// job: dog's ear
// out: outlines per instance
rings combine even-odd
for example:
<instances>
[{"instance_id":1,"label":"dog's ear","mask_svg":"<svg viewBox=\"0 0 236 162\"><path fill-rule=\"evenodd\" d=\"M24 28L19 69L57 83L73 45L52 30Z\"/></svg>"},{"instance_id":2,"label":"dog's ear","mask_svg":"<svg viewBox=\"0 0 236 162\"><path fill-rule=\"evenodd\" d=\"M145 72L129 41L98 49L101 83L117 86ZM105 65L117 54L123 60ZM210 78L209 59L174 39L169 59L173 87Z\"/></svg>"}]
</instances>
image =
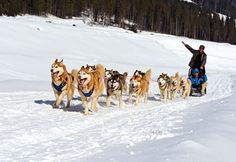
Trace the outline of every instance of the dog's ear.
<instances>
[{"instance_id":1,"label":"dog's ear","mask_svg":"<svg viewBox=\"0 0 236 162\"><path fill-rule=\"evenodd\" d=\"M59 62L62 63L63 63L63 59Z\"/></svg>"},{"instance_id":2,"label":"dog's ear","mask_svg":"<svg viewBox=\"0 0 236 162\"><path fill-rule=\"evenodd\" d=\"M53 62L57 63L58 61L58 59L57 59Z\"/></svg>"},{"instance_id":3,"label":"dog's ear","mask_svg":"<svg viewBox=\"0 0 236 162\"><path fill-rule=\"evenodd\" d=\"M82 66L81 69L84 69L84 66Z\"/></svg>"}]
</instances>

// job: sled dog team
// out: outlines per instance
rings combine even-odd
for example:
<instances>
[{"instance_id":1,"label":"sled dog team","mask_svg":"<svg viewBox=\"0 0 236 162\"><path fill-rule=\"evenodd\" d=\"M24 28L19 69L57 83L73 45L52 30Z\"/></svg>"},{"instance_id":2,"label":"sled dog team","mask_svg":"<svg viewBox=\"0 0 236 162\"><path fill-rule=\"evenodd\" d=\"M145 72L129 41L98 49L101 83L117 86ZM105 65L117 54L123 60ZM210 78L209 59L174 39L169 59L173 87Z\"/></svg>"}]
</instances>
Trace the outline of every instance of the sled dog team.
<instances>
[{"instance_id":1,"label":"sled dog team","mask_svg":"<svg viewBox=\"0 0 236 162\"><path fill-rule=\"evenodd\" d=\"M98 112L98 98L102 95L105 83L107 98L106 104L109 108L111 104L111 97L115 96L119 103L119 107L122 107L123 102L122 97L123 93L129 94L129 102L132 103L132 96L135 95L136 97L135 105L137 106L140 102L140 97L143 96L144 98L144 103L147 103L148 98L149 84L151 76L151 69L148 69L145 73L140 71L136 70L130 80L129 87L126 82L128 74L127 72L122 74L117 71L105 69L103 65L99 64L95 66L82 66L79 71L74 69L73 69L70 74L67 70L65 65L62 59L60 62L57 58L51 66L51 70L52 86L56 100L52 107L59 108L60 103L61 104L64 97L67 96L67 103L66 107L70 107L70 102L73 97L75 89L77 89L81 97L82 102L84 107L84 113L85 115L89 114L88 100L91 99L91 107L93 111ZM177 92L179 92L181 97L186 98L190 95L191 87L191 81L186 77L180 77L178 71L175 75L171 77L164 73L161 74L157 80L159 87L161 98L166 104L168 98L169 99L172 100L176 98Z\"/></svg>"}]
</instances>

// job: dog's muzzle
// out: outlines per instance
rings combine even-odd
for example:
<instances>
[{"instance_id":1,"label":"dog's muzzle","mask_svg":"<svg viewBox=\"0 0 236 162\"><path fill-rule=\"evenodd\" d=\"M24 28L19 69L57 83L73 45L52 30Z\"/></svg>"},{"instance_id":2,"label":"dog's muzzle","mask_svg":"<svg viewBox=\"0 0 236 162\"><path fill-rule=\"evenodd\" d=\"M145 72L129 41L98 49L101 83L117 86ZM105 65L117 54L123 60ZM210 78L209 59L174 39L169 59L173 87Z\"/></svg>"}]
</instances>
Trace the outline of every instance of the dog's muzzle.
<instances>
[{"instance_id":1,"label":"dog's muzzle","mask_svg":"<svg viewBox=\"0 0 236 162\"><path fill-rule=\"evenodd\" d=\"M115 91L116 89L117 88L112 85L111 88L112 91Z\"/></svg>"}]
</instances>

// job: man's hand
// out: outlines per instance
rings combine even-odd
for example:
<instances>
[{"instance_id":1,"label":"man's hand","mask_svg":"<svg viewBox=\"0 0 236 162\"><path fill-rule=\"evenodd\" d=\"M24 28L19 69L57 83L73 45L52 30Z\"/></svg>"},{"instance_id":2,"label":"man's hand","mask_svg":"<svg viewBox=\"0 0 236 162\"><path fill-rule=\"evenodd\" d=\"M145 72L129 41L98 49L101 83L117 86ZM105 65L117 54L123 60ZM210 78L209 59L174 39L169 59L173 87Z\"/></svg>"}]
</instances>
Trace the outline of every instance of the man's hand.
<instances>
[{"instance_id":1,"label":"man's hand","mask_svg":"<svg viewBox=\"0 0 236 162\"><path fill-rule=\"evenodd\" d=\"M205 68L202 66L199 68L202 70Z\"/></svg>"},{"instance_id":2,"label":"man's hand","mask_svg":"<svg viewBox=\"0 0 236 162\"><path fill-rule=\"evenodd\" d=\"M185 45L186 45L186 43L182 41L182 44Z\"/></svg>"}]
</instances>

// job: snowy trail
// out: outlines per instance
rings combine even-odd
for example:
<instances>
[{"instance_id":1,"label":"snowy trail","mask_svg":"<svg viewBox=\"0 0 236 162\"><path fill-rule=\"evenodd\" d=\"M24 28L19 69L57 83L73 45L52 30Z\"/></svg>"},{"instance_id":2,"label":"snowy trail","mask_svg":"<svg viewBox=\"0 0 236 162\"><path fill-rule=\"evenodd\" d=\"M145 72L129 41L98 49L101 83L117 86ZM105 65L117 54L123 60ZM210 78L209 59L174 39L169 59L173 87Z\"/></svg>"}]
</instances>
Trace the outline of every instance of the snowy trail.
<instances>
[{"instance_id":1,"label":"snowy trail","mask_svg":"<svg viewBox=\"0 0 236 162\"><path fill-rule=\"evenodd\" d=\"M175 161L190 162L194 156L197 162L202 161L214 162L221 149L222 143L230 139L224 148L234 149L236 141L233 127L236 121L235 115L235 74L236 46L225 43L218 43L156 33L142 32L137 34L115 27L88 26L81 20L65 20L50 16L48 18L25 15L26 16L8 17L4 16L0 17L0 108L0 161L100 161L113 161L156 161L156 156L162 161L170 162L170 156ZM178 71L181 75L185 75L188 70L187 64L191 57L189 51L182 46L181 41L188 43L194 48L198 48L200 44L205 44L208 57L207 65L208 83L208 94L203 97L191 97L186 100L178 98L174 101L166 104L160 103L158 86L156 82L151 82L150 89L149 101L146 105L142 103L137 108L127 102L127 95L123 95L124 108L119 109L114 99L110 111L106 106L106 98L104 94L99 100L99 112L88 116L82 115L83 108L77 92L72 102L72 107L68 109L53 109L51 105L55 99L50 84L50 66L53 60L63 58L69 72L73 68L78 69L82 66L88 64L94 65L98 63L103 64L106 68L126 72L131 76L136 69L146 71L148 67L152 69L152 79L155 80L163 72L173 75ZM199 161L203 151L212 155ZM186 159L184 154L186 151L191 155ZM193 126L198 134L191 133ZM201 144L203 138L208 145ZM215 134L223 134L221 139ZM208 141L215 143L212 146ZM76 23L76 27L71 25ZM231 160L235 161L236 157ZM219 118L223 120L215 120Z\"/></svg>"},{"instance_id":2,"label":"snowy trail","mask_svg":"<svg viewBox=\"0 0 236 162\"><path fill-rule=\"evenodd\" d=\"M209 102L232 95L231 94L232 81L230 75L210 75L211 81L208 88L208 95L200 98L194 97L184 100L179 98L175 101L164 104L160 102L157 93L157 83L151 83L149 102L147 105L141 104L137 108L127 103L127 96L123 98L126 104L121 110L115 105L109 110L105 106L105 96L99 100L100 106L99 112L89 116L85 116L80 113L83 109L80 101L74 99L72 103L73 107L68 110L64 109L52 109L51 105L54 100L52 92L32 92L0 93L0 106L1 120L0 118L1 143L0 150L1 148L0 158L11 161L15 159L26 161L31 160L60 160L58 161L68 160L75 161L82 158L86 158L103 151L103 150L112 146L121 144L125 145L127 149L141 142L173 137L181 133L182 129L181 125L183 116L182 110L187 109L202 103Z\"/></svg>"}]
</instances>

